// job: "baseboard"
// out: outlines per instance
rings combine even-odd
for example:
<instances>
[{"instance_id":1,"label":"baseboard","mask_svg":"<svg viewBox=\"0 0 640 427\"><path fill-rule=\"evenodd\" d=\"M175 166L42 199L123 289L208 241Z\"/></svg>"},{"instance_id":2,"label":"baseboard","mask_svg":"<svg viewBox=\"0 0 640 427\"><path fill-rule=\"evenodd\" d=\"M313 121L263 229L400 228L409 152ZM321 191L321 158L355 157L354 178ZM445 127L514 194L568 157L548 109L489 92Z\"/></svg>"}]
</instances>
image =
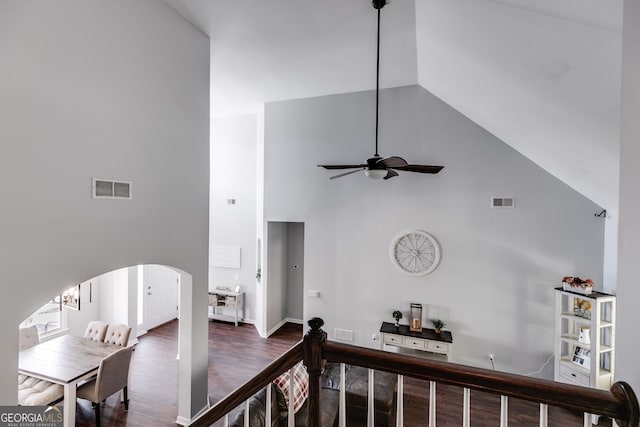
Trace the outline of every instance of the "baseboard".
<instances>
[{"instance_id":1,"label":"baseboard","mask_svg":"<svg viewBox=\"0 0 640 427\"><path fill-rule=\"evenodd\" d=\"M285 322L299 324L304 324L304 321L302 319L298 319L289 318L285 319Z\"/></svg>"},{"instance_id":2,"label":"baseboard","mask_svg":"<svg viewBox=\"0 0 640 427\"><path fill-rule=\"evenodd\" d=\"M303 324L303 320L299 319L285 318L270 330L267 332L266 337L270 336L287 323L290 323Z\"/></svg>"},{"instance_id":3,"label":"baseboard","mask_svg":"<svg viewBox=\"0 0 640 427\"><path fill-rule=\"evenodd\" d=\"M175 424L177 424L183 426L187 426L191 421L192 420L184 417L178 416L176 419Z\"/></svg>"},{"instance_id":4,"label":"baseboard","mask_svg":"<svg viewBox=\"0 0 640 427\"><path fill-rule=\"evenodd\" d=\"M205 406L197 413L190 419L189 419L185 417L177 416L176 421L175 423L180 425L185 426L189 424L195 419L205 412L211 407L210 402L209 396L207 396L207 405Z\"/></svg>"},{"instance_id":5,"label":"baseboard","mask_svg":"<svg viewBox=\"0 0 640 427\"><path fill-rule=\"evenodd\" d=\"M274 333L281 327L286 323L286 319L283 319L283 320L274 326L271 330L267 331L267 337L271 336Z\"/></svg>"}]
</instances>

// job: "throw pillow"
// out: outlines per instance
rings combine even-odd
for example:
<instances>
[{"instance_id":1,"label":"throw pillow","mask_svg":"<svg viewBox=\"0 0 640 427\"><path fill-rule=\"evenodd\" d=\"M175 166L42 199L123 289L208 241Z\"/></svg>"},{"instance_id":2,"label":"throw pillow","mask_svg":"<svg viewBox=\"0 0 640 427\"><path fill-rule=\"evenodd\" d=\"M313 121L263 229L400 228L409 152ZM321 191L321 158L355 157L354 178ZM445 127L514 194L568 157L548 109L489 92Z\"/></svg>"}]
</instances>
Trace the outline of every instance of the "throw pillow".
<instances>
[{"instance_id":1,"label":"throw pillow","mask_svg":"<svg viewBox=\"0 0 640 427\"><path fill-rule=\"evenodd\" d=\"M289 405L290 395L289 380L292 372L293 375L293 398L294 414L302 407L306 400L308 395L308 374L306 368L301 361L289 370L277 377L273 382L284 395L287 406Z\"/></svg>"}]
</instances>

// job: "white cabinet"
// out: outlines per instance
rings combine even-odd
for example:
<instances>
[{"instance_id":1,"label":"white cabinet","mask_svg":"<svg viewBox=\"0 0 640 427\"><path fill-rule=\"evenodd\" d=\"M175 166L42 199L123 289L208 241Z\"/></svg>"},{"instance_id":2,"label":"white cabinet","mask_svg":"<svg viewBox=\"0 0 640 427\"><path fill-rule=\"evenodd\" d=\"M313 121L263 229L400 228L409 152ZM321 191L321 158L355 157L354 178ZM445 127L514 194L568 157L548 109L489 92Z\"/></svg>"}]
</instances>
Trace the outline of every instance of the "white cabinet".
<instances>
[{"instance_id":1,"label":"white cabinet","mask_svg":"<svg viewBox=\"0 0 640 427\"><path fill-rule=\"evenodd\" d=\"M233 321L236 327L239 321L243 319L244 315L244 292L236 292L228 290L217 289L214 291L210 291L209 294L209 318L212 319L227 321Z\"/></svg>"},{"instance_id":2,"label":"white cabinet","mask_svg":"<svg viewBox=\"0 0 640 427\"><path fill-rule=\"evenodd\" d=\"M596 388L609 390L612 384L614 373L615 329L616 296L593 291L590 295L583 295L569 291L565 291L561 288L556 288L556 337L555 360L555 380L562 382Z\"/></svg>"},{"instance_id":3,"label":"white cabinet","mask_svg":"<svg viewBox=\"0 0 640 427\"><path fill-rule=\"evenodd\" d=\"M399 325L397 328L393 323L383 322L380 329L381 337L381 349L384 349L386 345L422 351L431 355L430 357L438 359L441 358L448 361L452 345L452 335L450 331L446 331L436 334L434 329L424 328L419 332L415 331L411 331L408 325Z\"/></svg>"}]
</instances>

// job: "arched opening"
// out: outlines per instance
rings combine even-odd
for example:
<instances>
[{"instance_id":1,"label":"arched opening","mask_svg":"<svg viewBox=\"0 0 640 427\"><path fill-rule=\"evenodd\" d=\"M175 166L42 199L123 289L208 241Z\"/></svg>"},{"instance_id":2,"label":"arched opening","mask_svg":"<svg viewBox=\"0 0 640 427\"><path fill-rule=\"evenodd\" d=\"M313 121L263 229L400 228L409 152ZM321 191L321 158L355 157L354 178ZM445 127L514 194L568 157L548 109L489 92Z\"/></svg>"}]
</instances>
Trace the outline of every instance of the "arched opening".
<instances>
[{"instance_id":1,"label":"arched opening","mask_svg":"<svg viewBox=\"0 0 640 427\"><path fill-rule=\"evenodd\" d=\"M178 382L178 412L175 416L178 422L188 422L194 412L194 408L201 409L197 402L191 402L192 390L191 370L193 357L179 358L180 352L192 356L198 352L192 350L192 276L178 268L152 264L117 269L92 278L71 288L72 298L67 298L60 295L53 296L44 306L22 322L19 326L40 325L40 341L45 342L67 335L83 337L88 323L94 319L110 324L124 324L130 327L129 345L137 344L139 336L164 323L178 320L176 339L176 353L170 356L172 360L178 359L174 366L176 371L158 371L154 375L173 375L169 382ZM180 301L185 302L181 307ZM206 388L206 374L204 378Z\"/></svg>"}]
</instances>

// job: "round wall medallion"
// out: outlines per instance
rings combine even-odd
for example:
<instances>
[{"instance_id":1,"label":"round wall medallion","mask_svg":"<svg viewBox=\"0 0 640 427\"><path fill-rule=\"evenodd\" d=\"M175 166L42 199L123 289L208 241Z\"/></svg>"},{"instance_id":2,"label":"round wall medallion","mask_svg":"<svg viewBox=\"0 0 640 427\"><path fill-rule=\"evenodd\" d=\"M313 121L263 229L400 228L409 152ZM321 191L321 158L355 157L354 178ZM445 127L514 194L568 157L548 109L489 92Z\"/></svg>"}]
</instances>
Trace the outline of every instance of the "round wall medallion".
<instances>
[{"instance_id":1,"label":"round wall medallion","mask_svg":"<svg viewBox=\"0 0 640 427\"><path fill-rule=\"evenodd\" d=\"M401 233L392 240L390 251L391 258L394 265L407 274L419 276L428 274L435 270L439 263L441 256L440 246L434 236L422 230L412 230Z\"/></svg>"}]
</instances>

